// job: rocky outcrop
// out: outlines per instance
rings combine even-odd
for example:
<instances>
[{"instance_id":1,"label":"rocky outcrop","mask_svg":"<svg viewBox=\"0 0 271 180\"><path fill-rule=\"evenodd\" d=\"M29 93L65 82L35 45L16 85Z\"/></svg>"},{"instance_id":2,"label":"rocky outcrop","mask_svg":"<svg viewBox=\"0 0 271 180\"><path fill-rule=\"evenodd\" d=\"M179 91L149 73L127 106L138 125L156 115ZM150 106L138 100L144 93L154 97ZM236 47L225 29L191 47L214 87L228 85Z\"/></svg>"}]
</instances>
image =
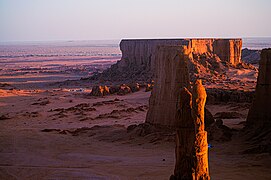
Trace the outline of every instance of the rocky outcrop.
<instances>
[{"instance_id":1,"label":"rocky outcrop","mask_svg":"<svg viewBox=\"0 0 271 180\"><path fill-rule=\"evenodd\" d=\"M113 65L102 73L94 75L91 79L93 80L112 81L142 81L144 82L153 78L156 60L157 47L162 45L169 46L185 46L190 49L197 62L193 61L189 62L189 68L193 74L195 70L199 71L200 67L197 67L199 64L208 69L211 68L212 70L218 68L224 64L235 66L240 63L241 59L241 55L242 39L137 39L133 40L122 40L120 44L120 48L122 52L122 58L117 64ZM209 60L206 64L205 59ZM199 74L201 72L195 72Z\"/></svg>"},{"instance_id":2,"label":"rocky outcrop","mask_svg":"<svg viewBox=\"0 0 271 180\"><path fill-rule=\"evenodd\" d=\"M255 146L245 152L248 153L258 153L269 152L271 155L271 114L270 110L271 104L271 48L268 49L263 49L261 53L261 58L259 64L259 73L257 81L256 92L255 99L249 111L247 119L247 123L246 128L249 142Z\"/></svg>"},{"instance_id":3,"label":"rocky outcrop","mask_svg":"<svg viewBox=\"0 0 271 180\"><path fill-rule=\"evenodd\" d=\"M155 59L156 59L155 70L155 84L153 89L151 95L149 102L149 110L147 114L146 121L147 123L166 126L172 127L176 127L177 124L176 119L177 108L176 106L179 94L180 89L184 87L188 87L189 83L189 77L187 65L187 61L191 58L191 49L188 49L187 46L159 46L157 52Z\"/></svg>"},{"instance_id":4,"label":"rocky outcrop","mask_svg":"<svg viewBox=\"0 0 271 180\"><path fill-rule=\"evenodd\" d=\"M257 64L259 63L261 50L253 50L245 48L245 49L242 50L242 57L241 57L244 62L246 63L253 64Z\"/></svg>"},{"instance_id":5,"label":"rocky outcrop","mask_svg":"<svg viewBox=\"0 0 271 180\"><path fill-rule=\"evenodd\" d=\"M201 80L197 80L193 86L192 95L187 88L183 88L180 93L176 119L178 123L177 122L176 145L175 151L176 161L175 165L174 174L169 178L172 180L186 179L193 180L191 179L198 180L202 179L206 180L210 179L209 173L208 162L208 153L207 132L205 131L204 118L204 108L206 100L207 95L205 89L202 85Z\"/></svg>"},{"instance_id":6,"label":"rocky outcrop","mask_svg":"<svg viewBox=\"0 0 271 180\"><path fill-rule=\"evenodd\" d=\"M159 46L156 58L155 77L155 84L153 88L149 102L150 109L147 114L146 123L148 123L161 126L176 127L177 123L175 116L176 117L177 108L176 105L178 102L179 92L181 88L186 87L188 88L190 84L187 62L193 58L192 56L191 49L184 46ZM211 113L205 108L205 122L207 126L213 123L214 119Z\"/></svg>"},{"instance_id":7,"label":"rocky outcrop","mask_svg":"<svg viewBox=\"0 0 271 180\"><path fill-rule=\"evenodd\" d=\"M248 115L247 121L247 125L250 126L264 126L268 124L270 125L271 123L271 115L270 111L271 103L271 49L263 49L261 53L261 59L259 63L259 74L258 76L256 90L255 99L251 108Z\"/></svg>"},{"instance_id":8,"label":"rocky outcrop","mask_svg":"<svg viewBox=\"0 0 271 180\"><path fill-rule=\"evenodd\" d=\"M176 137L175 157L176 159L175 164L174 175L172 175L170 179L172 180L177 179L175 180L182 179L193 179L193 175L195 171L194 162L195 155L194 150L195 150L194 146L195 138L195 127L194 120L193 120L191 112L192 108L192 95L188 89L187 88L183 88L180 92L180 96L179 97L180 99L178 104L177 105L177 114L176 119L177 123L176 130L177 128Z\"/></svg>"},{"instance_id":9,"label":"rocky outcrop","mask_svg":"<svg viewBox=\"0 0 271 180\"><path fill-rule=\"evenodd\" d=\"M253 100L256 92L253 91L235 90L225 89L211 88L206 90L208 95L207 98L207 104L224 103L232 102L241 103L252 103Z\"/></svg>"},{"instance_id":10,"label":"rocky outcrop","mask_svg":"<svg viewBox=\"0 0 271 180\"><path fill-rule=\"evenodd\" d=\"M197 80L194 85L193 87L192 96L192 117L194 121L195 125L195 142L194 146L195 150L195 173L193 178L191 179L200 180L209 180L210 178L209 174L208 157L208 151L207 132L205 131L204 120L204 108L206 101L207 94L206 93L205 89L202 84L201 80Z\"/></svg>"},{"instance_id":11,"label":"rocky outcrop","mask_svg":"<svg viewBox=\"0 0 271 180\"><path fill-rule=\"evenodd\" d=\"M102 96L109 95L110 94L109 89L107 86L94 86L92 89L91 93L89 94L92 96Z\"/></svg>"},{"instance_id":12,"label":"rocky outcrop","mask_svg":"<svg viewBox=\"0 0 271 180\"><path fill-rule=\"evenodd\" d=\"M127 85L123 84L119 86L119 89L117 93L119 95L125 95L131 93L132 91L130 87Z\"/></svg>"}]
</instances>

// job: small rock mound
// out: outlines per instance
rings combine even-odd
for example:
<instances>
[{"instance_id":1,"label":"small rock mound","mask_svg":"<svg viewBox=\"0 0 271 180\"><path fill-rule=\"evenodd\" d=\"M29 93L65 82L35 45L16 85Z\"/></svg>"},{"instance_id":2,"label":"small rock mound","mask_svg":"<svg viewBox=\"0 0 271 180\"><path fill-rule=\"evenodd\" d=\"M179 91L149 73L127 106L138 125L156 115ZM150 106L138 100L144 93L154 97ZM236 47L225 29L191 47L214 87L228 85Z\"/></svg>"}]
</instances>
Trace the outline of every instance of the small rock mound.
<instances>
[{"instance_id":1,"label":"small rock mound","mask_svg":"<svg viewBox=\"0 0 271 180\"><path fill-rule=\"evenodd\" d=\"M117 93L119 95L125 95L131 93L132 93L132 92L131 88L127 85L126 84L122 84L122 86L121 84Z\"/></svg>"},{"instance_id":2,"label":"small rock mound","mask_svg":"<svg viewBox=\"0 0 271 180\"><path fill-rule=\"evenodd\" d=\"M152 91L152 88L153 90L154 84L152 83L150 84L146 84L145 91L146 92Z\"/></svg>"},{"instance_id":3,"label":"small rock mound","mask_svg":"<svg viewBox=\"0 0 271 180\"><path fill-rule=\"evenodd\" d=\"M92 96L102 96L109 95L110 94L109 89L107 86L94 86L92 89L91 93L89 94Z\"/></svg>"},{"instance_id":4,"label":"small rock mound","mask_svg":"<svg viewBox=\"0 0 271 180\"><path fill-rule=\"evenodd\" d=\"M140 90L140 84L138 83L132 83L128 85L130 87L131 91L132 92L136 92Z\"/></svg>"}]
</instances>

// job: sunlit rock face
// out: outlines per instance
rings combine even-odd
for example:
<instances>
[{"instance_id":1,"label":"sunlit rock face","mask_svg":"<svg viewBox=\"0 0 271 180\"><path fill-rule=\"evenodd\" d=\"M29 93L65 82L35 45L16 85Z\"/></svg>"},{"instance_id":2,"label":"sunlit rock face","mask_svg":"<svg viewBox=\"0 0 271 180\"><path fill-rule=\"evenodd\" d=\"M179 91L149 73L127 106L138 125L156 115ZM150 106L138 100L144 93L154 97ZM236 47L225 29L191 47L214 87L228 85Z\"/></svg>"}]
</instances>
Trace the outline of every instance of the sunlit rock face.
<instances>
[{"instance_id":1,"label":"sunlit rock face","mask_svg":"<svg viewBox=\"0 0 271 180\"><path fill-rule=\"evenodd\" d=\"M270 128L271 122L271 48L267 49L263 49L261 52L261 58L259 62L259 73L257 81L256 92L256 94L255 99L251 108L248 115L247 121L247 125L251 127L264 127L269 126Z\"/></svg>"},{"instance_id":2,"label":"sunlit rock face","mask_svg":"<svg viewBox=\"0 0 271 180\"><path fill-rule=\"evenodd\" d=\"M209 53L217 55L222 61L223 62L227 62L234 66L235 66L241 62L242 41L241 39L190 39L190 46L192 49L192 53L201 55L199 54Z\"/></svg>"},{"instance_id":3,"label":"sunlit rock face","mask_svg":"<svg viewBox=\"0 0 271 180\"><path fill-rule=\"evenodd\" d=\"M233 65L236 65L240 63L241 57L242 39L160 39L162 40L156 39L143 39L139 40L135 39L133 40L122 40L120 44L120 48L122 52L122 58L119 64L120 68L132 66L142 66L144 65L153 71L155 60L155 55L157 50L156 47L160 45L175 46L180 46L185 45L192 49L192 54L199 54L210 53L215 54L223 61L228 62Z\"/></svg>"},{"instance_id":4,"label":"sunlit rock face","mask_svg":"<svg viewBox=\"0 0 271 180\"><path fill-rule=\"evenodd\" d=\"M220 61L230 65L235 66L240 63L241 59L242 39L209 39L204 39L126 39L122 40L120 44L120 48L122 52L122 56L121 60L103 73L95 76L94 75L93 79L98 79L116 81L142 81L151 80L154 75L156 59L157 47L162 45L169 46L186 46L191 49L193 56L201 57L203 54L208 59L212 58L216 61L217 57ZM189 70L194 72L194 68L189 64ZM195 65L192 66L197 66L197 62L191 62ZM205 57L202 61L205 61ZM210 62L206 63L209 64Z\"/></svg>"}]
</instances>

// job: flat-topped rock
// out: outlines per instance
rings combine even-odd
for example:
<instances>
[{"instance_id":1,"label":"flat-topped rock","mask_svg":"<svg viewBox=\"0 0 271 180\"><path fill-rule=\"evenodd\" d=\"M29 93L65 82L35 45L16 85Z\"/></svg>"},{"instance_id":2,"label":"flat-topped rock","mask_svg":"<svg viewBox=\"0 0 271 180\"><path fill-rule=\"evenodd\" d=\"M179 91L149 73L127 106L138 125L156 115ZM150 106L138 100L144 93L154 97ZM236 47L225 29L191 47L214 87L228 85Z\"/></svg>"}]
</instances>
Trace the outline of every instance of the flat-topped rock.
<instances>
[{"instance_id":1,"label":"flat-topped rock","mask_svg":"<svg viewBox=\"0 0 271 180\"><path fill-rule=\"evenodd\" d=\"M230 65L235 66L241 62L241 57L242 39L224 39L204 38L199 39L125 39L120 42L120 49L122 52L122 58L117 64L113 65L108 69L101 74L97 75L91 78L95 80L124 81L142 81L151 80L154 75L156 59L157 47L162 45L167 46L186 46L191 49L192 54L197 58L194 59L198 62L193 61L192 64L194 65L189 65L189 70L196 73L202 73L197 70L197 63L202 64L208 68L212 69L216 69L217 63L213 64L213 61L223 62ZM205 63L206 59L215 59Z\"/></svg>"}]
</instances>

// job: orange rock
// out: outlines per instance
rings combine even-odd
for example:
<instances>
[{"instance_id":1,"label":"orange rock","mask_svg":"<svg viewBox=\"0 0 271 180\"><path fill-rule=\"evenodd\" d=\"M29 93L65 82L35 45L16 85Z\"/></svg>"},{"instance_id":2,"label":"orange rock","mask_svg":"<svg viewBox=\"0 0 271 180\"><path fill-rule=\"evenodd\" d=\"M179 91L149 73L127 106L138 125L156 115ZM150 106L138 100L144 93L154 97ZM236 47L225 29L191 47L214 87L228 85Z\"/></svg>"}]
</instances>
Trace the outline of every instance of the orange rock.
<instances>
[{"instance_id":1,"label":"orange rock","mask_svg":"<svg viewBox=\"0 0 271 180\"><path fill-rule=\"evenodd\" d=\"M109 88L106 86L94 86L92 89L91 93L89 94L92 96L100 96L109 95L110 93L109 92Z\"/></svg>"},{"instance_id":2,"label":"orange rock","mask_svg":"<svg viewBox=\"0 0 271 180\"><path fill-rule=\"evenodd\" d=\"M198 180L202 180L200 179L206 180L210 179L209 173L208 160L208 149L207 136L207 132L203 129L205 129L204 124L204 108L206 101L207 95L205 89L202 84L201 80L197 80L193 86L192 101L192 116L194 120L196 137L194 146L195 150L195 167L194 178L192 179Z\"/></svg>"},{"instance_id":3,"label":"orange rock","mask_svg":"<svg viewBox=\"0 0 271 180\"><path fill-rule=\"evenodd\" d=\"M149 102L149 110L147 114L146 121L147 123L160 125L172 127L176 127L177 123L176 118L177 109L176 105L179 94L180 88L189 86L189 77L187 65L187 60L191 55L191 51L185 46L159 46L157 52L156 58L155 77L154 81L155 83Z\"/></svg>"}]
</instances>

